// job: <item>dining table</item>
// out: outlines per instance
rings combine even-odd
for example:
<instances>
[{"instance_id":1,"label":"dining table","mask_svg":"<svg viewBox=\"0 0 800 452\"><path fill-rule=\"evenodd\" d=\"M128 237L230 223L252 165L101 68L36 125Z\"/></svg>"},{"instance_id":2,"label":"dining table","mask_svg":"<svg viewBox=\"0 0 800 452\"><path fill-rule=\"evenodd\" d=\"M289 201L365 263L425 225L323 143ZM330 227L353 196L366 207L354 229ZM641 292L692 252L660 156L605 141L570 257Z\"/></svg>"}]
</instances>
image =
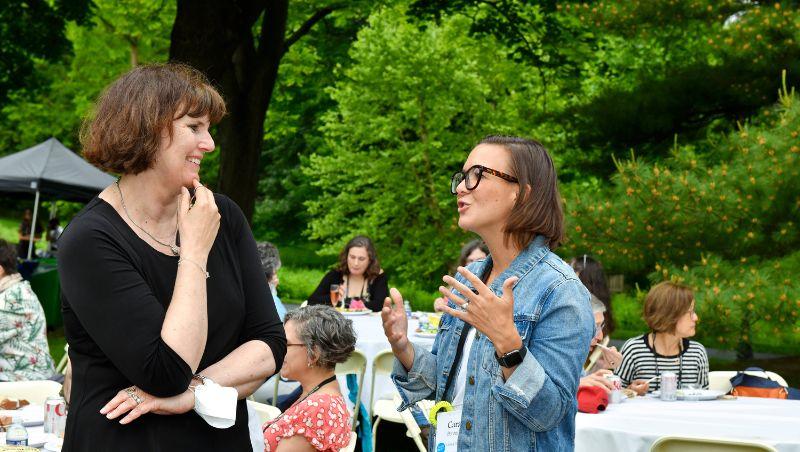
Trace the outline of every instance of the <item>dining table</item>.
<instances>
[{"instance_id":1,"label":"dining table","mask_svg":"<svg viewBox=\"0 0 800 452\"><path fill-rule=\"evenodd\" d=\"M605 410L595 414L578 413L576 417L575 450L581 452L649 451L654 442L662 437L671 436L752 441L768 445L781 452L800 452L800 401L764 398L742 397L697 401L664 401L650 395L626 399L620 403L610 403Z\"/></svg>"}]
</instances>

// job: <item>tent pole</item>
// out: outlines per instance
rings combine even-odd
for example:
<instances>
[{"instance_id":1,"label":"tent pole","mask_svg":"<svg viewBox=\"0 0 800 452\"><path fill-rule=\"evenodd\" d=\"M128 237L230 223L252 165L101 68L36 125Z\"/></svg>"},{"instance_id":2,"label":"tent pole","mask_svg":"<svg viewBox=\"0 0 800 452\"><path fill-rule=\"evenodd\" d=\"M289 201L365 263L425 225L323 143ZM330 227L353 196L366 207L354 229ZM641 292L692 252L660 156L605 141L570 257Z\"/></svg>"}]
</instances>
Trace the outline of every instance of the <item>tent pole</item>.
<instances>
[{"instance_id":1,"label":"tent pole","mask_svg":"<svg viewBox=\"0 0 800 452\"><path fill-rule=\"evenodd\" d=\"M38 188L35 195L35 203L33 213L32 224L31 226L30 237L27 256L27 260L31 260L33 248L35 241L35 237L37 221L38 210L40 194Z\"/></svg>"}]
</instances>

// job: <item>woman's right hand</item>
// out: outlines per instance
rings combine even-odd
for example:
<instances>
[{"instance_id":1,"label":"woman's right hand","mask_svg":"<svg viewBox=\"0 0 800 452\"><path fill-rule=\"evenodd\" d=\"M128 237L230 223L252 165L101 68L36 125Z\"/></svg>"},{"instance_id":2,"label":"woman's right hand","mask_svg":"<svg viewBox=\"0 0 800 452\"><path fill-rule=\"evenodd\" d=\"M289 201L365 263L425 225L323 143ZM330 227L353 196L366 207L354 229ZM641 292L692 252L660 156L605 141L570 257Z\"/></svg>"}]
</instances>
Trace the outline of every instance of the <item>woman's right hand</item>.
<instances>
[{"instance_id":1,"label":"woman's right hand","mask_svg":"<svg viewBox=\"0 0 800 452\"><path fill-rule=\"evenodd\" d=\"M408 319L404 307L402 295L396 288L390 288L390 297L386 297L381 313L385 335L389 341L393 352L406 369L410 369L413 363L414 353L408 338Z\"/></svg>"},{"instance_id":2,"label":"woman's right hand","mask_svg":"<svg viewBox=\"0 0 800 452\"><path fill-rule=\"evenodd\" d=\"M612 391L614 387L611 381L606 378L605 376L612 373L611 371L605 369L601 369L584 377L580 378L579 386L592 386L599 387L603 389L608 393Z\"/></svg>"},{"instance_id":3,"label":"woman's right hand","mask_svg":"<svg viewBox=\"0 0 800 452\"><path fill-rule=\"evenodd\" d=\"M218 232L221 218L212 191L201 184L196 178L193 182L195 193L195 200L192 206L188 188L182 187L181 200L178 212L178 226L181 242L181 255L196 260L200 260L204 265Z\"/></svg>"},{"instance_id":4,"label":"woman's right hand","mask_svg":"<svg viewBox=\"0 0 800 452\"><path fill-rule=\"evenodd\" d=\"M649 384L648 380L636 379L638 380L633 380L630 384L628 388L635 391L639 396L643 396L647 394L649 388Z\"/></svg>"}]
</instances>

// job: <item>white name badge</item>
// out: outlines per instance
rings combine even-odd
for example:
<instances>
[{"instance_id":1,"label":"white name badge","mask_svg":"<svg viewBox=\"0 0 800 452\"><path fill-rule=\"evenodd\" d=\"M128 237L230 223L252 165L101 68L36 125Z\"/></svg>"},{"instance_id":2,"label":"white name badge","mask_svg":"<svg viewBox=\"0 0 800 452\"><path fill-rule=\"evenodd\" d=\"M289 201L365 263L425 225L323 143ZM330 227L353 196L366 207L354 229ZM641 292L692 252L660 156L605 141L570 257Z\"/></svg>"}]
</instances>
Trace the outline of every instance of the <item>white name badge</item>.
<instances>
[{"instance_id":1,"label":"white name badge","mask_svg":"<svg viewBox=\"0 0 800 452\"><path fill-rule=\"evenodd\" d=\"M435 452L456 452L462 413L461 409L448 412L439 412L437 416L436 437L436 447Z\"/></svg>"}]
</instances>

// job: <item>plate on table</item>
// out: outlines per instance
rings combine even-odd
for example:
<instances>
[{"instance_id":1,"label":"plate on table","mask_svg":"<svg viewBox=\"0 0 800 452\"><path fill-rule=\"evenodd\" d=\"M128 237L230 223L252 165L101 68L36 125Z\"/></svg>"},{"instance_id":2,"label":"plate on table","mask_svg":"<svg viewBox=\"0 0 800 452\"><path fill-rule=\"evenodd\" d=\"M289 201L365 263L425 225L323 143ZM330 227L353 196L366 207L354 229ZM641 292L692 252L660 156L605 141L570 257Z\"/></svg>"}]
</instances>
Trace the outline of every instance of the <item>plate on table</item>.
<instances>
[{"instance_id":1,"label":"plate on table","mask_svg":"<svg viewBox=\"0 0 800 452\"><path fill-rule=\"evenodd\" d=\"M43 406L36 404L32 404L23 407L17 410L0 410L0 415L14 417L12 416L22 414L23 424L26 427L43 425L44 421L44 410Z\"/></svg>"},{"instance_id":2,"label":"plate on table","mask_svg":"<svg viewBox=\"0 0 800 452\"><path fill-rule=\"evenodd\" d=\"M347 310L339 310L343 315L348 316L358 316L367 315L371 313L372 313L372 311L368 309L364 309L366 310L359 310L355 311Z\"/></svg>"},{"instance_id":3,"label":"plate on table","mask_svg":"<svg viewBox=\"0 0 800 452\"><path fill-rule=\"evenodd\" d=\"M679 389L676 393L678 400L697 400L701 401L714 400L725 393L723 391L715 390L708 390L704 389L694 390L688 391L690 390L683 390Z\"/></svg>"}]
</instances>

